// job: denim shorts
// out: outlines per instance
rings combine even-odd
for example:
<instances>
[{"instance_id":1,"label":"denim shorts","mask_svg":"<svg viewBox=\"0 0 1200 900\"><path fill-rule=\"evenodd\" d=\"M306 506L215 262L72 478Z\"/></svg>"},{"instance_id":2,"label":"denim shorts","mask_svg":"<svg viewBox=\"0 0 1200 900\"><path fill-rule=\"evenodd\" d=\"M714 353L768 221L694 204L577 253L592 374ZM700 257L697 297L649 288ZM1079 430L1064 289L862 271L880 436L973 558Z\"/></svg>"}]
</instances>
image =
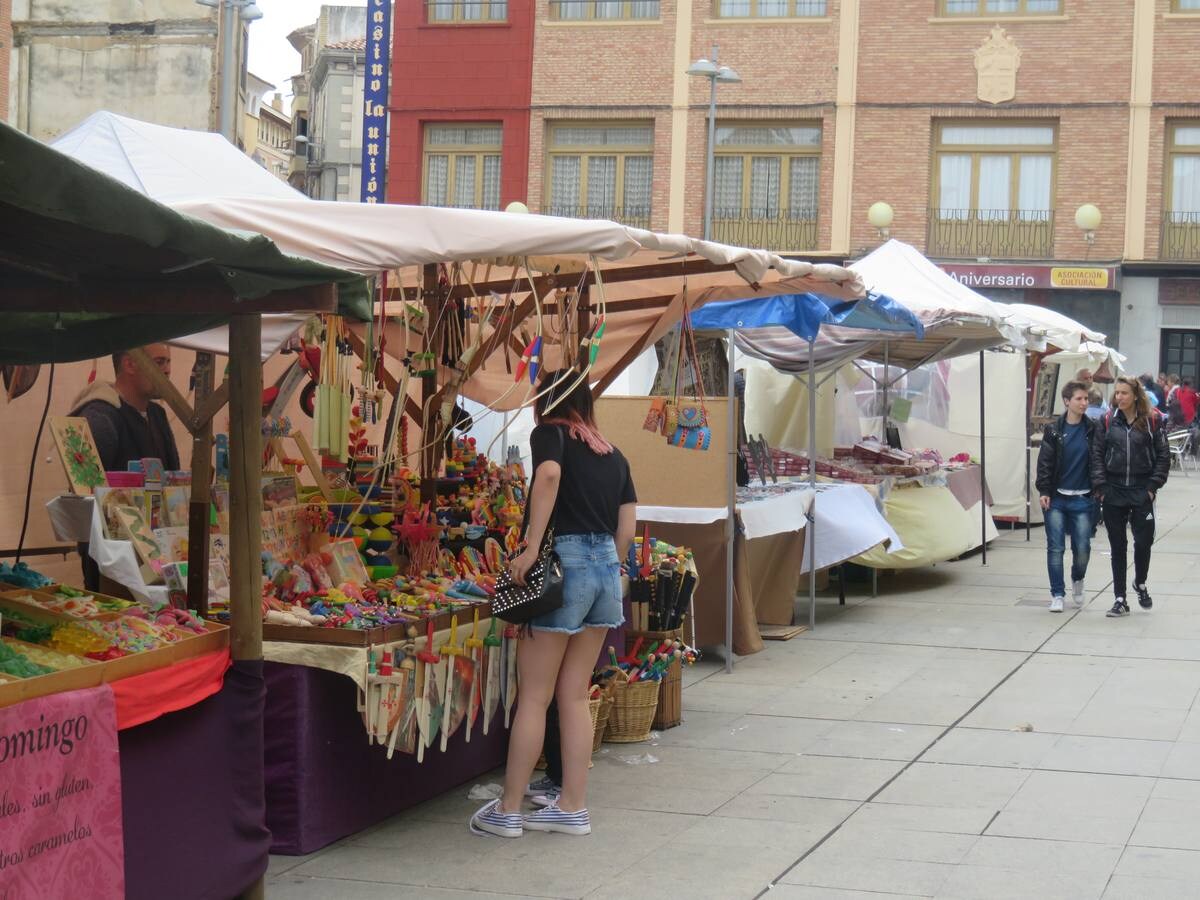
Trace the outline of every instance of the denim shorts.
<instances>
[{"instance_id":1,"label":"denim shorts","mask_svg":"<svg viewBox=\"0 0 1200 900\"><path fill-rule=\"evenodd\" d=\"M607 534L573 534L555 537L554 547L562 562L564 583L564 603L560 609L534 618L529 624L533 630L577 634L586 627L615 628L624 623L619 562L613 537Z\"/></svg>"}]
</instances>

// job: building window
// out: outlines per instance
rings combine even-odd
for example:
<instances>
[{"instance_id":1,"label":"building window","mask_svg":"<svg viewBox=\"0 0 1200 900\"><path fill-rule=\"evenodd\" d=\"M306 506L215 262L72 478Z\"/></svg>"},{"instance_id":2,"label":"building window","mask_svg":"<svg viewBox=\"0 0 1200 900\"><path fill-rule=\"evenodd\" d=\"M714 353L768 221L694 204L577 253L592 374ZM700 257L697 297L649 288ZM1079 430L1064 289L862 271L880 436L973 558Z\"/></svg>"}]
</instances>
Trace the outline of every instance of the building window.
<instances>
[{"instance_id":1,"label":"building window","mask_svg":"<svg viewBox=\"0 0 1200 900\"><path fill-rule=\"evenodd\" d=\"M1171 0L1171 12L1200 12L1200 0Z\"/></svg>"},{"instance_id":2,"label":"building window","mask_svg":"<svg viewBox=\"0 0 1200 900\"><path fill-rule=\"evenodd\" d=\"M618 20L658 20L660 13L660 0L550 0L550 19L561 21Z\"/></svg>"},{"instance_id":3,"label":"building window","mask_svg":"<svg viewBox=\"0 0 1200 900\"><path fill-rule=\"evenodd\" d=\"M1200 260L1200 122L1167 123L1167 146L1165 204L1160 257L1167 259Z\"/></svg>"},{"instance_id":4,"label":"building window","mask_svg":"<svg viewBox=\"0 0 1200 900\"><path fill-rule=\"evenodd\" d=\"M1056 150L1056 127L1048 123L988 123L944 123L936 126L933 171L933 200L930 218L929 252L934 256L957 257L1041 258L1051 255L1054 223L1053 208Z\"/></svg>"},{"instance_id":5,"label":"building window","mask_svg":"<svg viewBox=\"0 0 1200 900\"><path fill-rule=\"evenodd\" d=\"M507 0L427 0L427 22L439 24L468 24L498 22L505 22L507 18Z\"/></svg>"},{"instance_id":6,"label":"building window","mask_svg":"<svg viewBox=\"0 0 1200 900\"><path fill-rule=\"evenodd\" d=\"M1177 375L1181 378L1191 378L1194 387L1200 377L1200 331L1192 330L1162 329L1161 334L1160 365L1159 371Z\"/></svg>"},{"instance_id":7,"label":"building window","mask_svg":"<svg viewBox=\"0 0 1200 900\"><path fill-rule=\"evenodd\" d=\"M722 243L776 250L809 250L816 248L819 193L819 174L822 132L820 126L791 123L718 123L716 131L712 228L713 239Z\"/></svg>"},{"instance_id":8,"label":"building window","mask_svg":"<svg viewBox=\"0 0 1200 900\"><path fill-rule=\"evenodd\" d=\"M551 125L549 129L546 199L546 212L551 215L609 219L638 227L649 228L651 214L653 157L653 125L646 123L614 123L596 124L572 122Z\"/></svg>"},{"instance_id":9,"label":"building window","mask_svg":"<svg viewBox=\"0 0 1200 900\"><path fill-rule=\"evenodd\" d=\"M498 124L444 124L425 125L423 201L426 205L448 207L498 210L500 206L501 151L502 127Z\"/></svg>"},{"instance_id":10,"label":"building window","mask_svg":"<svg viewBox=\"0 0 1200 900\"><path fill-rule=\"evenodd\" d=\"M938 0L938 13L943 16L982 17L1036 15L1056 15L1062 13L1062 0ZM1181 2L1194 2L1194 0L1181 0Z\"/></svg>"},{"instance_id":11,"label":"building window","mask_svg":"<svg viewBox=\"0 0 1200 900\"><path fill-rule=\"evenodd\" d=\"M827 13L827 0L713 0L715 16L725 18L791 18L824 17Z\"/></svg>"}]
</instances>

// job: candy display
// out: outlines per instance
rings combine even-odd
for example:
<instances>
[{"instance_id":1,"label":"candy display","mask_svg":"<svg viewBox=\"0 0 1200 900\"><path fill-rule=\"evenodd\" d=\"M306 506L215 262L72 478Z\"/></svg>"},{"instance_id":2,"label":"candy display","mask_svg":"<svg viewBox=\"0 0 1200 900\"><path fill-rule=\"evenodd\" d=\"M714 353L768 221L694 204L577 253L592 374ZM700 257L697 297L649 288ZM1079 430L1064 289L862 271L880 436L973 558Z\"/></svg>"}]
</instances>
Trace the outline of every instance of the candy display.
<instances>
[{"instance_id":1,"label":"candy display","mask_svg":"<svg viewBox=\"0 0 1200 900\"><path fill-rule=\"evenodd\" d=\"M0 707L21 699L25 695L9 693L7 683L59 673L80 672L86 676L76 687L152 670L223 646L227 637L222 626L205 623L190 612L169 607L156 608L126 600L85 592L67 585L52 585L30 569L22 577L41 588L6 591L0 595Z\"/></svg>"},{"instance_id":2,"label":"candy display","mask_svg":"<svg viewBox=\"0 0 1200 900\"><path fill-rule=\"evenodd\" d=\"M34 589L46 586L52 583L50 579L30 568L26 563L18 562L15 566L7 563L0 563L0 582L14 586Z\"/></svg>"}]
</instances>

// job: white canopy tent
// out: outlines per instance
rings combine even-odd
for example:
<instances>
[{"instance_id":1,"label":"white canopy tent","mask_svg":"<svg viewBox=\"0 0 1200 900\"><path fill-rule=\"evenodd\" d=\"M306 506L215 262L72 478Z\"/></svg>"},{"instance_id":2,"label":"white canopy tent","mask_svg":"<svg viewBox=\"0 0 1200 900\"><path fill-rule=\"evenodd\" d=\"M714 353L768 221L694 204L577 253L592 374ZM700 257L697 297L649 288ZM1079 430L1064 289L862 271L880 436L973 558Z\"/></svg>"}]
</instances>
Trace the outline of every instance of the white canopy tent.
<instances>
[{"instance_id":1,"label":"white canopy tent","mask_svg":"<svg viewBox=\"0 0 1200 900\"><path fill-rule=\"evenodd\" d=\"M175 209L229 230L265 234L285 252L367 275L431 263L571 255L614 261L642 256L646 263L697 256L717 266L731 266L749 284L759 284L771 272L804 280L804 289L861 295L859 278L842 267L789 260L772 253L631 228L609 221L387 204L379 205L311 200L269 174L219 135L150 124L108 112L97 112L52 143L54 148ZM264 356L270 339L272 353L300 325L295 317L264 317ZM188 339L186 346L211 352L226 352L227 334L213 331Z\"/></svg>"}]
</instances>

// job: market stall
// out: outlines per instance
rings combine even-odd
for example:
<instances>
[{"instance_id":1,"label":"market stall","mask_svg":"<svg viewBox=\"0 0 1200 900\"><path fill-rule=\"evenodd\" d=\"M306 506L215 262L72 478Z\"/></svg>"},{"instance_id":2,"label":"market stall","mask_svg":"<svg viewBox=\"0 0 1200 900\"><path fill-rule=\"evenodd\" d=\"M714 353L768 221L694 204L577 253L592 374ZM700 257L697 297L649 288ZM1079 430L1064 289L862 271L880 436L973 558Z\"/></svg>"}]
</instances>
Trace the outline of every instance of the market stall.
<instances>
[{"instance_id":1,"label":"market stall","mask_svg":"<svg viewBox=\"0 0 1200 900\"><path fill-rule=\"evenodd\" d=\"M851 266L871 289L883 292L912 311L923 327L923 336L826 328L810 346L782 329L763 329L737 336L739 350L773 365L777 370L804 377L811 390L847 363L858 365L871 384L883 392L878 433L882 443L888 444L888 430L895 418L891 394L898 382L923 365L975 354L980 362L978 373L978 412L981 433L987 417L984 368L984 350L1013 342L1024 346L1025 338L1020 325L1012 322L1014 315L950 278L912 247L892 239ZM986 543L995 534L987 504L979 501L976 534L983 549L982 561L986 564ZM978 456L979 497L986 497L986 442L980 441ZM915 547L922 543L916 535L901 536L905 543ZM927 446L918 442L907 446Z\"/></svg>"},{"instance_id":2,"label":"market stall","mask_svg":"<svg viewBox=\"0 0 1200 900\"><path fill-rule=\"evenodd\" d=\"M78 773L89 773L84 783L72 783L71 802L48 805L18 799L22 814L4 816L6 847L53 839L55 852L28 859L6 886L14 897L80 892L97 897L232 896L252 887L266 871L268 835L263 824L261 626L258 611L258 406L261 387L258 317L266 309L335 310L340 283L349 302L362 294L361 280L339 270L282 256L268 240L235 235L187 219L64 157L5 125L0 127L0 233L3 237L3 355L9 363L50 363L48 401L55 362L82 359L228 322L231 340L231 410L236 440L231 447L231 621L229 630L197 622L183 613L150 611L44 584L27 567L15 566L5 578L17 590L8 597L4 644L9 664L0 692L5 735L41 729L37 721L56 721L54 737ZM97 468L93 450L68 426L59 433L69 476L94 485ZM143 849L190 845L218 848L227 865L217 867ZM10 755L5 758L5 783L26 787L34 781L24 767L43 757ZM233 775L214 788L200 774L214 766ZM39 774L57 782L63 776L51 761Z\"/></svg>"}]
</instances>

